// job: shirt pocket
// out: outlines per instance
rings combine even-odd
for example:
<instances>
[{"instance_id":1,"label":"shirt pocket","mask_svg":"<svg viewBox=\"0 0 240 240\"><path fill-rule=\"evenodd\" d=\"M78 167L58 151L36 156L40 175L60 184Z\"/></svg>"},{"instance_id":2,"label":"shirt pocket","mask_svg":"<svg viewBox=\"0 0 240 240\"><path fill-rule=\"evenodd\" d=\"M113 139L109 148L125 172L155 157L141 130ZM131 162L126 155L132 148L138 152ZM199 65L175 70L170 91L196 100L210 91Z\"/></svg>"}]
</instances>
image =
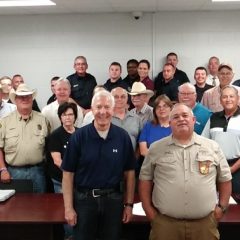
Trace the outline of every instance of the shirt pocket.
<instances>
[{"instance_id":1,"label":"shirt pocket","mask_svg":"<svg viewBox=\"0 0 240 240\"><path fill-rule=\"evenodd\" d=\"M71 91L71 95L76 98L78 98L84 96L86 94L84 90L84 87L81 85L76 85L72 87Z\"/></svg>"},{"instance_id":2,"label":"shirt pocket","mask_svg":"<svg viewBox=\"0 0 240 240\"><path fill-rule=\"evenodd\" d=\"M213 169L215 166L214 162L214 157L208 154L199 152L196 157L192 162L191 167L192 172L197 172L201 175L208 175L212 173Z\"/></svg>"},{"instance_id":3,"label":"shirt pocket","mask_svg":"<svg viewBox=\"0 0 240 240\"><path fill-rule=\"evenodd\" d=\"M165 157L163 155L156 163L157 172L161 175L161 177L168 181L174 181L176 176L176 167L177 169L176 162L176 158L174 158L174 156Z\"/></svg>"},{"instance_id":4,"label":"shirt pocket","mask_svg":"<svg viewBox=\"0 0 240 240\"><path fill-rule=\"evenodd\" d=\"M14 132L8 131L6 135L5 144L4 152L5 151L7 153L15 152L17 148L17 146L19 142L19 136L18 132Z\"/></svg>"},{"instance_id":5,"label":"shirt pocket","mask_svg":"<svg viewBox=\"0 0 240 240\"><path fill-rule=\"evenodd\" d=\"M45 136L44 132L39 130L36 130L33 132L34 142L40 147L38 148L42 148L45 144Z\"/></svg>"}]
</instances>

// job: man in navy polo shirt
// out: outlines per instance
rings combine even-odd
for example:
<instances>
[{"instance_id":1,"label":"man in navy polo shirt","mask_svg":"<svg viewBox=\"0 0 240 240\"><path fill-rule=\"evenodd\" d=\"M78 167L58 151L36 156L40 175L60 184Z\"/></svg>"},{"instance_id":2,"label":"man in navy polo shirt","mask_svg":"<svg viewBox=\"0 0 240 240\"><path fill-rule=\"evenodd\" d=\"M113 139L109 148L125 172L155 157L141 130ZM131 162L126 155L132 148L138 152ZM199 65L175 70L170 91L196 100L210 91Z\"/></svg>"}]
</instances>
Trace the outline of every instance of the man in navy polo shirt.
<instances>
[{"instance_id":1,"label":"man in navy polo shirt","mask_svg":"<svg viewBox=\"0 0 240 240\"><path fill-rule=\"evenodd\" d=\"M113 115L114 99L111 93L104 90L95 94L92 100L92 109L94 117L94 122L81 128L74 133L70 139L62 164L63 174L63 191L65 211L65 217L68 223L74 227L74 239L89 240L94 240L97 238L107 240L119 240L121 235L121 221L125 223L129 221L132 215L133 200L134 196L135 175L134 171L135 165L134 153L130 138L127 132L121 128L111 124L111 119ZM125 179L125 190L123 195L120 190L120 182Z\"/></svg>"}]
</instances>

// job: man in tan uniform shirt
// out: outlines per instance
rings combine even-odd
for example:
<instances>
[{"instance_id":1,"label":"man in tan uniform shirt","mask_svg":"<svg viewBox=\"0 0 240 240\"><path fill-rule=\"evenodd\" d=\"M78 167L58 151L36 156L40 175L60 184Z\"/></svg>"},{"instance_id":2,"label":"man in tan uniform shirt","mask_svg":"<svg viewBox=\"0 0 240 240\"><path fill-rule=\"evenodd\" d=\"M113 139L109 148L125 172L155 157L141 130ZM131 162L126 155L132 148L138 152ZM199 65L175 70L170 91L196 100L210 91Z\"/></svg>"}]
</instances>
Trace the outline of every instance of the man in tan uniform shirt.
<instances>
[{"instance_id":1,"label":"man in tan uniform shirt","mask_svg":"<svg viewBox=\"0 0 240 240\"><path fill-rule=\"evenodd\" d=\"M190 108L180 103L175 105L170 115L170 125L172 129L172 135L152 144L142 166L140 174L139 192L142 203L147 216L152 222L152 229L150 236L150 240L158 240L162 239L167 240L208 240L219 239L219 234L217 228L217 222L223 215L228 205L231 192L231 173L227 162L217 143L198 135L193 132L194 128L195 118ZM219 194L219 200L217 200L217 193L216 188L218 188Z\"/></svg>"},{"instance_id":2,"label":"man in tan uniform shirt","mask_svg":"<svg viewBox=\"0 0 240 240\"><path fill-rule=\"evenodd\" d=\"M35 111L32 111L32 106L33 100L36 94L35 90L31 90L24 84L20 84L16 91L13 90L10 94L11 101L16 104L17 110L1 120L0 125L0 166L1 182L9 182L11 178L16 179L31 179L33 182L33 186L34 192L44 192L46 187L43 163L45 143L45 139L49 132L49 123L43 115Z\"/></svg>"}]
</instances>

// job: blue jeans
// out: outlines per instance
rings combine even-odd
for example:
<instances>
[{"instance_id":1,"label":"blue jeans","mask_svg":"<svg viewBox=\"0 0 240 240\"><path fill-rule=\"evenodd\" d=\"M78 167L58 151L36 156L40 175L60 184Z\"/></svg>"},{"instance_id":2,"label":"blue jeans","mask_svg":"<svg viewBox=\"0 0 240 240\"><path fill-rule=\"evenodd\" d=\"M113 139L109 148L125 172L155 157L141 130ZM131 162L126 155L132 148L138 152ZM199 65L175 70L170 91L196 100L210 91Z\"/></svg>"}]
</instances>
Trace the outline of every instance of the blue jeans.
<instances>
[{"instance_id":1,"label":"blue jeans","mask_svg":"<svg viewBox=\"0 0 240 240\"><path fill-rule=\"evenodd\" d=\"M8 166L8 170L13 180L14 179L28 179L32 180L33 184L33 191L37 193L44 193L46 190L46 178L44 168L43 166L36 165L38 166L26 167L14 167Z\"/></svg>"},{"instance_id":2,"label":"blue jeans","mask_svg":"<svg viewBox=\"0 0 240 240\"><path fill-rule=\"evenodd\" d=\"M52 180L54 187L54 192L57 193L62 193L62 183L52 178ZM69 225L67 224L65 224L63 225L65 234L65 238L67 238L71 236L72 236L73 232L73 228Z\"/></svg>"},{"instance_id":3,"label":"blue jeans","mask_svg":"<svg viewBox=\"0 0 240 240\"><path fill-rule=\"evenodd\" d=\"M51 180L52 180L54 188L54 192L57 193L62 193L62 183L52 178Z\"/></svg>"},{"instance_id":4,"label":"blue jeans","mask_svg":"<svg viewBox=\"0 0 240 240\"><path fill-rule=\"evenodd\" d=\"M74 207L77 214L77 223L73 230L74 240L96 240L96 238L103 240L120 240L121 234L122 219L123 205L123 198L122 193L116 192L103 196L94 198L86 193L81 193L77 191L74 194Z\"/></svg>"}]
</instances>

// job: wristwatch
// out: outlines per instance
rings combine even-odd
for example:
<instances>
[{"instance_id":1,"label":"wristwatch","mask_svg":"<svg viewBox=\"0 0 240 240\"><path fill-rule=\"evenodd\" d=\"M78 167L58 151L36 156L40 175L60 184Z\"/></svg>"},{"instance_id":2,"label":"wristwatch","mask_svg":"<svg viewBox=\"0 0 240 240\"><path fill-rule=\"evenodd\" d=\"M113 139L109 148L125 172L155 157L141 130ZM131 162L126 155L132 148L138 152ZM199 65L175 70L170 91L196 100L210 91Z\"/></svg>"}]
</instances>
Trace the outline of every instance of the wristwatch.
<instances>
[{"instance_id":1,"label":"wristwatch","mask_svg":"<svg viewBox=\"0 0 240 240\"><path fill-rule=\"evenodd\" d=\"M227 211L227 207L222 206L219 202L217 205L222 211L224 213Z\"/></svg>"},{"instance_id":2,"label":"wristwatch","mask_svg":"<svg viewBox=\"0 0 240 240\"><path fill-rule=\"evenodd\" d=\"M133 205L135 204L131 203L126 203L125 202L124 207L128 207L133 208Z\"/></svg>"}]
</instances>

